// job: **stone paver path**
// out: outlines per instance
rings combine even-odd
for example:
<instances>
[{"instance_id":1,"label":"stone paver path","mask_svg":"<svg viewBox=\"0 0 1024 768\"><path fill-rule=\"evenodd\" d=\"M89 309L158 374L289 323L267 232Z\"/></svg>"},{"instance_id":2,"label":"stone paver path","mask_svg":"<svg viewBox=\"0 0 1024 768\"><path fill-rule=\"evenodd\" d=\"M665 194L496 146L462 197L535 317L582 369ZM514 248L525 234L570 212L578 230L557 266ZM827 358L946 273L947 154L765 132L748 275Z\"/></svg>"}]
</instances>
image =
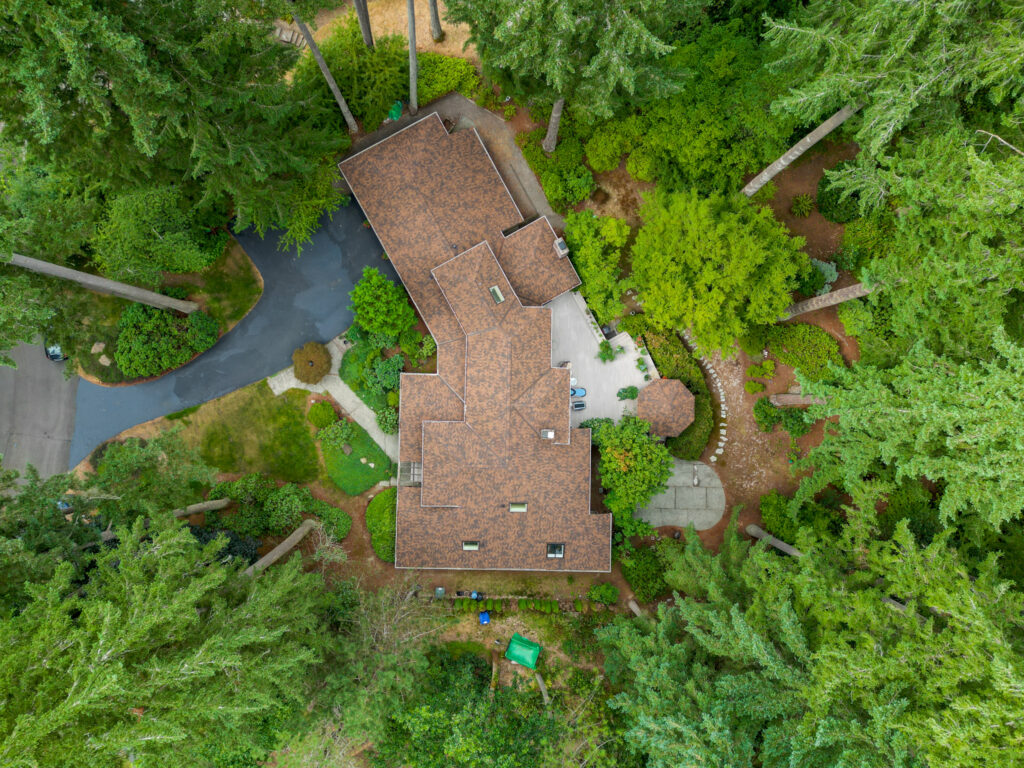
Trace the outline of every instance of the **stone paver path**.
<instances>
[{"instance_id":1,"label":"stone paver path","mask_svg":"<svg viewBox=\"0 0 1024 768\"><path fill-rule=\"evenodd\" d=\"M656 527L668 526L685 527L692 524L696 530L706 530L715 526L721 519L725 511L726 503L725 491L717 474L711 466L702 462L687 461L673 459L674 464L667 490L651 499L648 505L638 511L636 516ZM695 477L698 485L693 485Z\"/></svg>"},{"instance_id":2,"label":"stone paver path","mask_svg":"<svg viewBox=\"0 0 1024 768\"><path fill-rule=\"evenodd\" d=\"M377 426L375 413L341 380L338 372L342 357L352 343L339 336L326 343L331 355L331 372L315 385L306 384L295 378L292 366L268 378L267 382L276 396L292 388L302 389L319 394L329 394L353 420L365 429L370 436L395 463L399 461L399 446L398 435L387 435Z\"/></svg>"}]
</instances>

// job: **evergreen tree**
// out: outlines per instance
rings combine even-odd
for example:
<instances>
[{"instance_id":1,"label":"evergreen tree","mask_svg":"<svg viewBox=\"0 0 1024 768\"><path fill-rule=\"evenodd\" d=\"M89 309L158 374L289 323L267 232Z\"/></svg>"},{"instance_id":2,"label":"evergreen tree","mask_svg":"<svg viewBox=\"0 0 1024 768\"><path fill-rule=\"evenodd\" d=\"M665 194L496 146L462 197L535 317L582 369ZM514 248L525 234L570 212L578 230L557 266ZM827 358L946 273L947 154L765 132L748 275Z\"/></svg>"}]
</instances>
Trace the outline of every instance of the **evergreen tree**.
<instances>
[{"instance_id":1,"label":"evergreen tree","mask_svg":"<svg viewBox=\"0 0 1024 768\"><path fill-rule=\"evenodd\" d=\"M798 275L810 267L806 254L802 253L803 239L790 237L784 225L774 219L770 209L752 205L742 195L699 197L695 191L668 193L658 190L645 203L640 212L644 221L632 249L633 277L648 318L659 327L670 329L690 327L700 351L730 350L733 341L752 327L774 323L791 302L790 292L796 288Z\"/></svg>"},{"instance_id":2,"label":"evergreen tree","mask_svg":"<svg viewBox=\"0 0 1024 768\"><path fill-rule=\"evenodd\" d=\"M204 764L203 755L213 744L218 752L252 743L251 724L275 708L305 705L301 693L307 667L316 661L315 610L320 577L302 572L297 558L268 571L257 580L242 576L237 567L217 560L222 539L203 546L177 521L150 521L148 529L141 516L129 527L118 529L118 547L100 551L83 587L75 591L71 564L61 564L51 580L31 587L29 602L19 614L0 621L0 686L5 698L0 715L0 763L15 766L109 766L130 759L139 766L192 766Z\"/></svg>"},{"instance_id":3,"label":"evergreen tree","mask_svg":"<svg viewBox=\"0 0 1024 768\"><path fill-rule=\"evenodd\" d=\"M371 333L384 334L389 337L396 337L416 324L416 315L408 300L405 289L382 275L375 267L365 267L361 278L350 293L355 321L362 329Z\"/></svg>"},{"instance_id":4,"label":"evergreen tree","mask_svg":"<svg viewBox=\"0 0 1024 768\"><path fill-rule=\"evenodd\" d=\"M799 498L808 498L831 481L849 489L858 485L862 478L877 475L880 465L893 468L895 482L923 477L944 487L939 510L947 525L969 511L976 512L985 524L997 528L1005 521L1020 517L1024 492L1024 469L1018 452L1024 438L1024 350L999 331L994 338L995 360L963 364L932 353L922 342L912 348L905 360L889 370L862 364L838 371L834 383L803 382L804 391L826 402L810 409L812 417L838 417L838 428L805 458L803 466L815 468L814 474L802 482Z\"/></svg>"}]
</instances>

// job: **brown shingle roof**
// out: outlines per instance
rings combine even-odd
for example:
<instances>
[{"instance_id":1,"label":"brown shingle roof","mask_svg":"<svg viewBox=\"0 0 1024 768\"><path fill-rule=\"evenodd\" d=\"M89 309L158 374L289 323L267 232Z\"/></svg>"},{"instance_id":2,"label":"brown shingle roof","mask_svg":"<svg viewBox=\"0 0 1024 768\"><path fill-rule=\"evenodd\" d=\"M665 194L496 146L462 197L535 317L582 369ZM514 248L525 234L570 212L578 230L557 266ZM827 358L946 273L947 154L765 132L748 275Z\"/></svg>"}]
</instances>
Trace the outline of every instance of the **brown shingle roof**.
<instances>
[{"instance_id":1,"label":"brown shingle roof","mask_svg":"<svg viewBox=\"0 0 1024 768\"><path fill-rule=\"evenodd\" d=\"M399 487L395 560L398 567L533 570L609 571L611 516L590 513L590 430L569 429L569 370L551 368L551 311L538 306L580 283L570 263L554 251L555 234L545 218L526 225L474 130L448 135L435 113L341 163L342 171L439 346L437 375L402 375L400 415L400 462L422 464L422 484ZM548 543L565 544L564 558L548 558ZM480 541L479 551L463 551L462 541ZM510 512L509 502L525 502L526 512ZM552 430L553 439L541 437L541 430Z\"/></svg>"},{"instance_id":2,"label":"brown shingle roof","mask_svg":"<svg viewBox=\"0 0 1024 768\"><path fill-rule=\"evenodd\" d=\"M663 378L653 382L640 391L638 399L638 417L651 423L651 434L663 437L673 437L678 435L694 421L694 397L680 380Z\"/></svg>"}]
</instances>

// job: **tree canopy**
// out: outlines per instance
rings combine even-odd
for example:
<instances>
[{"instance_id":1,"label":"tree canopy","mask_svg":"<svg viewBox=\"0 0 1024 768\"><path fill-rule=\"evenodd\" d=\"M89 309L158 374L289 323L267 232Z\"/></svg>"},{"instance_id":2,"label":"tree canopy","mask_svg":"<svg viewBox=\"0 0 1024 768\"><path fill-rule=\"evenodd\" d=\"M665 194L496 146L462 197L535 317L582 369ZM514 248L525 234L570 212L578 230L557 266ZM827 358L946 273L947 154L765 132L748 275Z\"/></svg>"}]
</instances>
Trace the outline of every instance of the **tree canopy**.
<instances>
[{"instance_id":1,"label":"tree canopy","mask_svg":"<svg viewBox=\"0 0 1024 768\"><path fill-rule=\"evenodd\" d=\"M640 208L643 221L632 250L634 279L647 316L655 324L665 329L690 328L700 351L730 350L733 341L752 327L774 323L791 302L790 292L796 288L798 275L812 267L801 249L804 240L790 236L784 225L774 219L770 209L754 206L743 195L701 197L693 190L671 194L657 189Z\"/></svg>"},{"instance_id":2,"label":"tree canopy","mask_svg":"<svg viewBox=\"0 0 1024 768\"><path fill-rule=\"evenodd\" d=\"M405 289L382 275L378 269L371 267L365 267L361 278L349 294L356 323L367 332L380 334L397 338L402 332L415 325L416 315L409 301Z\"/></svg>"}]
</instances>

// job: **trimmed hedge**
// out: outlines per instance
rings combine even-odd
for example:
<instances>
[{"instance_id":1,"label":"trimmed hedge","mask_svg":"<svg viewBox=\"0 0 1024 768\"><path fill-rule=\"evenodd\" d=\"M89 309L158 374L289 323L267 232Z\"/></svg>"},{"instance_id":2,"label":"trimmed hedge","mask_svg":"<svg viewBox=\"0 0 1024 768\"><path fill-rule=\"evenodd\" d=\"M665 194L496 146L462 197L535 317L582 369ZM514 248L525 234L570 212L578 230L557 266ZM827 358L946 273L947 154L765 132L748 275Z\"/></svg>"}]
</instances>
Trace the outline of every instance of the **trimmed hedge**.
<instances>
[{"instance_id":1,"label":"trimmed hedge","mask_svg":"<svg viewBox=\"0 0 1024 768\"><path fill-rule=\"evenodd\" d=\"M392 487L383 490L370 501L366 511L366 522L371 538L371 545L374 551L380 559L386 562L394 562L395 550L397 488Z\"/></svg>"},{"instance_id":2,"label":"trimmed hedge","mask_svg":"<svg viewBox=\"0 0 1024 768\"><path fill-rule=\"evenodd\" d=\"M310 423L319 429L323 429L339 420L332 404L327 401L318 401L310 406L307 416Z\"/></svg>"},{"instance_id":3,"label":"trimmed hedge","mask_svg":"<svg viewBox=\"0 0 1024 768\"><path fill-rule=\"evenodd\" d=\"M293 352L292 357L294 375L299 381L309 384L316 384L330 372L331 364L330 354L325 345L311 340Z\"/></svg>"}]
</instances>

